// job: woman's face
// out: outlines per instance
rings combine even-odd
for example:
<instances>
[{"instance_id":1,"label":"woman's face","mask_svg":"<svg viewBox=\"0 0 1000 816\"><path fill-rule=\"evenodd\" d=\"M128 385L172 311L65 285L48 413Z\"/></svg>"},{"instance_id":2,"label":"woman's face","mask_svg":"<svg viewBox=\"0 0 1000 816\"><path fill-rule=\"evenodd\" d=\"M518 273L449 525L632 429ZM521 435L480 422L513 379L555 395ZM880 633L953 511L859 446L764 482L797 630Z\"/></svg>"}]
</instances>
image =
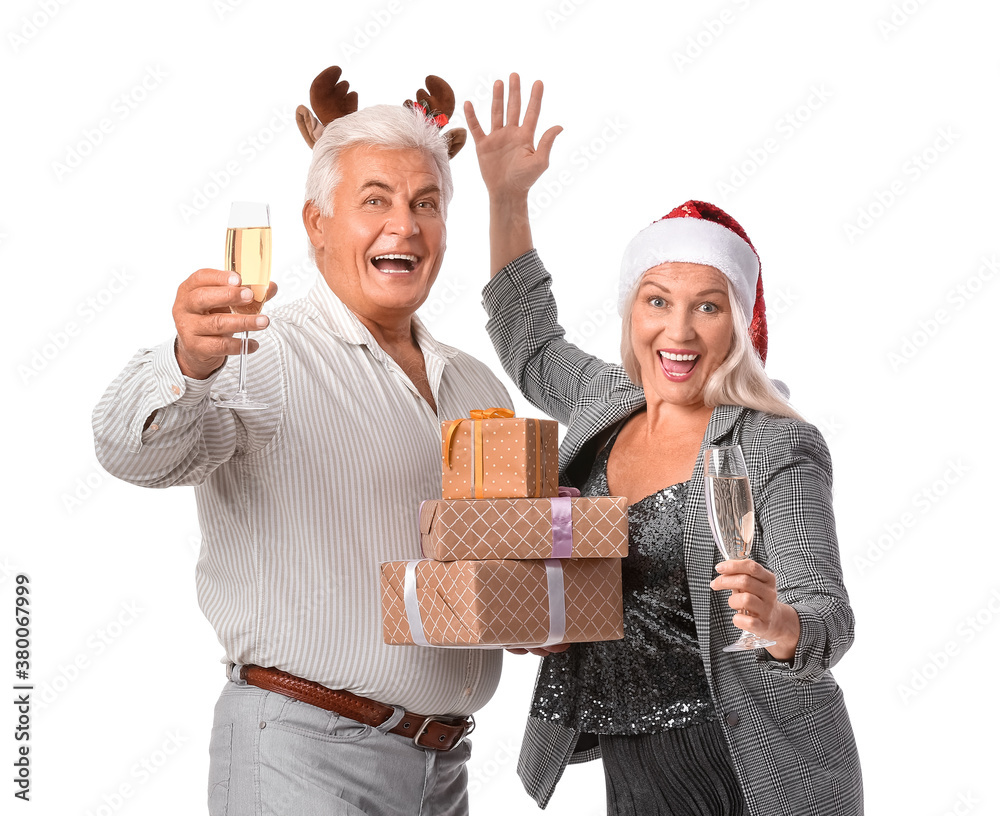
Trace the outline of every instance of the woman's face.
<instances>
[{"instance_id":1,"label":"woman's face","mask_svg":"<svg viewBox=\"0 0 1000 816\"><path fill-rule=\"evenodd\" d=\"M726 359L732 344L733 327L732 312L724 276L714 267L699 264L671 262L656 266L643 274L632 310L632 349L639 363L647 402L658 400L676 405L698 408L704 405L704 390L708 379Z\"/></svg>"}]
</instances>

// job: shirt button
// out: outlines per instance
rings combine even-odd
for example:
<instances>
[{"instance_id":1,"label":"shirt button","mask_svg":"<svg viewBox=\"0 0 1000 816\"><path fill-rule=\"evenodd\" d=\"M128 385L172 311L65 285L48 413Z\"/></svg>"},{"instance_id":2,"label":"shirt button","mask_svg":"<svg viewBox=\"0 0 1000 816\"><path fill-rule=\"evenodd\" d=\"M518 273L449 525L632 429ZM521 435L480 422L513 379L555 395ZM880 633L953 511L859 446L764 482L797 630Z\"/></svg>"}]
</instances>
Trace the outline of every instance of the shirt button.
<instances>
[{"instance_id":1,"label":"shirt button","mask_svg":"<svg viewBox=\"0 0 1000 816\"><path fill-rule=\"evenodd\" d=\"M181 390L179 386L175 384L175 385L171 386L171 390L175 395L179 395L181 392Z\"/></svg>"},{"instance_id":2,"label":"shirt button","mask_svg":"<svg viewBox=\"0 0 1000 816\"><path fill-rule=\"evenodd\" d=\"M465 696L470 696L472 692L472 688L470 687L466 687L464 691Z\"/></svg>"},{"instance_id":3,"label":"shirt button","mask_svg":"<svg viewBox=\"0 0 1000 816\"><path fill-rule=\"evenodd\" d=\"M741 718L739 712L731 712L726 715L726 721L728 725L735 728L739 725Z\"/></svg>"},{"instance_id":4,"label":"shirt button","mask_svg":"<svg viewBox=\"0 0 1000 816\"><path fill-rule=\"evenodd\" d=\"M160 430L159 429L159 425L154 423L149 426L149 430L154 431Z\"/></svg>"}]
</instances>

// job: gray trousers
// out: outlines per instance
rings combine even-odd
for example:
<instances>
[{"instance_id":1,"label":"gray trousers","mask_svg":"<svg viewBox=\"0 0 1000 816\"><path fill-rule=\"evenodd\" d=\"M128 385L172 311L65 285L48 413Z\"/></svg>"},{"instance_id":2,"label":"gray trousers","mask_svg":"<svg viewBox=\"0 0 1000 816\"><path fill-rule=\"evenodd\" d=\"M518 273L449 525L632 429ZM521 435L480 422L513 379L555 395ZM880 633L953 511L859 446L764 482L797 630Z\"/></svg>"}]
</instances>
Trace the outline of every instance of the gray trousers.
<instances>
[{"instance_id":1,"label":"gray trousers","mask_svg":"<svg viewBox=\"0 0 1000 816\"><path fill-rule=\"evenodd\" d=\"M468 739L449 753L420 749L405 737L384 732L386 725L377 729L281 695L239 682L229 681L217 702L211 739L208 802L210 816L466 816L468 812L466 763L471 751ZM386 724L392 728L394 717Z\"/></svg>"}]
</instances>

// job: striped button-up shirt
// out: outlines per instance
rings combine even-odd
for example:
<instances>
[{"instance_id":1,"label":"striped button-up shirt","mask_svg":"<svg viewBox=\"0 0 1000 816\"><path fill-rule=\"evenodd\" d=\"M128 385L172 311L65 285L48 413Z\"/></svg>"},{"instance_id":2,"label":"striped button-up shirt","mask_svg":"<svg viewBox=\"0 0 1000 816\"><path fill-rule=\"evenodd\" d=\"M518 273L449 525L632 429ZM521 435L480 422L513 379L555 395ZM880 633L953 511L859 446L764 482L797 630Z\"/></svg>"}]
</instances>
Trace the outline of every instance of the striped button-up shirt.
<instances>
[{"instance_id":1,"label":"striped button-up shirt","mask_svg":"<svg viewBox=\"0 0 1000 816\"><path fill-rule=\"evenodd\" d=\"M199 601L224 647L226 662L277 667L292 674L424 714L468 714L486 704L499 680L502 652L386 645L382 642L379 563L419 557L418 507L422 500L441 496L441 422L464 416L474 407L513 407L503 386L483 362L435 341L415 317L413 323L438 411L436 415L402 370L321 278L305 298L275 309L268 329L259 335L260 349L248 359L248 391L269 405L267 410L238 412L215 406L212 399L235 392L238 367L235 359L204 381L186 378L178 368L172 342L139 352L109 388L93 413L97 456L112 475L143 486L195 485L203 541L196 574Z\"/></svg>"}]
</instances>

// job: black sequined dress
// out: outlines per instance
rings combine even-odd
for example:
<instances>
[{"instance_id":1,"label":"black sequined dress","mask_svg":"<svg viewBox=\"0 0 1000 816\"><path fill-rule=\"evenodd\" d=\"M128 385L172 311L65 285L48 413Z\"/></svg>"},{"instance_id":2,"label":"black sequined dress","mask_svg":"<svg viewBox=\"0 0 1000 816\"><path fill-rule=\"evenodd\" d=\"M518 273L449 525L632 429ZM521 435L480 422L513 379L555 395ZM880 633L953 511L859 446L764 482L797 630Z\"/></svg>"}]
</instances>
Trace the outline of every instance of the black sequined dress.
<instances>
[{"instance_id":1,"label":"black sequined dress","mask_svg":"<svg viewBox=\"0 0 1000 816\"><path fill-rule=\"evenodd\" d=\"M698 642L685 571L682 534L688 483L680 483L651 494L628 508L629 553L622 563L624 614L624 636L623 640L575 644L565 652L548 656L542 661L530 714L582 733L631 735L658 733L670 729L717 721ZM607 462L616 434L595 461L589 479L581 489L582 496L608 496Z\"/></svg>"}]
</instances>

